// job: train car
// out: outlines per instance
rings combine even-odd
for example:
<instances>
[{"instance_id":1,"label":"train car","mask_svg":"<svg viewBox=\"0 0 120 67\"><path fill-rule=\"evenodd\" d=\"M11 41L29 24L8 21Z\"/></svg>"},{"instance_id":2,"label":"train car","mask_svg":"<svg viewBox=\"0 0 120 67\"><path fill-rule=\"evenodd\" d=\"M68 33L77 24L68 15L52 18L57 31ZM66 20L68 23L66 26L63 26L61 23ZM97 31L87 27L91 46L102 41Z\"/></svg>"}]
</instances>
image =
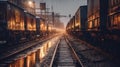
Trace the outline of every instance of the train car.
<instances>
[{"instance_id":1,"label":"train car","mask_svg":"<svg viewBox=\"0 0 120 67\"><path fill-rule=\"evenodd\" d=\"M118 57L119 59L120 54L119 49L120 51L120 44L119 46L120 42L120 0L87 0L88 8L87 13L87 17L86 21L81 21L82 17L81 19L80 13L79 13L81 9L76 12L75 17L75 25L74 30L76 33L72 35L77 37L93 45L94 46L98 47L107 52L108 52L116 57ZM72 31L72 25L73 25L71 21L68 22L70 23L68 23L66 28L68 33L70 34ZM83 26L82 24L83 22Z\"/></svg>"},{"instance_id":2,"label":"train car","mask_svg":"<svg viewBox=\"0 0 120 67\"><path fill-rule=\"evenodd\" d=\"M87 14L88 20L88 30L87 28L88 32L90 29L90 31L93 30L98 30L100 25L99 20L100 22L100 5L99 1L101 0L96 0L90 1L92 0L87 0L88 2L87 1L88 7L88 16Z\"/></svg>"},{"instance_id":3,"label":"train car","mask_svg":"<svg viewBox=\"0 0 120 67\"><path fill-rule=\"evenodd\" d=\"M5 0L7 1L1 0L0 3L0 44L2 44L6 46L8 45L12 46L10 45L14 45L26 42L33 40L36 40L34 39L42 37L47 36L50 31L47 31L52 29L50 28L49 28L45 22L45 20L41 18L36 18L36 16L32 13L28 11L27 10L22 8L20 5L16 5L16 2L18 2L20 1L16 1L15 0L13 1L11 0L12 1ZM14 1L15 1L15 2L14 4Z\"/></svg>"},{"instance_id":4,"label":"train car","mask_svg":"<svg viewBox=\"0 0 120 67\"><path fill-rule=\"evenodd\" d=\"M103 30L101 31L106 30L107 25L107 21L108 7L108 0L91 0L93 1L89 0L88 1L88 30L92 31L90 30L94 30L93 31Z\"/></svg>"},{"instance_id":5,"label":"train car","mask_svg":"<svg viewBox=\"0 0 120 67\"><path fill-rule=\"evenodd\" d=\"M20 39L21 40L24 39L24 33L25 29L24 24L24 10L22 8L18 7L15 5L7 1L0 1L0 44L5 44L10 42L11 43L18 43Z\"/></svg>"},{"instance_id":6,"label":"train car","mask_svg":"<svg viewBox=\"0 0 120 67\"><path fill-rule=\"evenodd\" d=\"M71 18L66 27L66 31L70 34L73 35L75 31L74 32L75 26L75 16Z\"/></svg>"},{"instance_id":7,"label":"train car","mask_svg":"<svg viewBox=\"0 0 120 67\"><path fill-rule=\"evenodd\" d=\"M36 26L37 25L36 22L36 17L32 14L28 12L25 12L24 15L25 21L24 19L25 23L25 28L26 36L27 40L30 40L35 39L37 31L36 33L37 30L35 29L37 29Z\"/></svg>"},{"instance_id":8,"label":"train car","mask_svg":"<svg viewBox=\"0 0 120 67\"><path fill-rule=\"evenodd\" d=\"M76 31L83 31L87 28L86 27L87 22L86 24L87 16L87 6L86 5L84 6L80 6L76 13L75 14L75 27Z\"/></svg>"},{"instance_id":9,"label":"train car","mask_svg":"<svg viewBox=\"0 0 120 67\"><path fill-rule=\"evenodd\" d=\"M76 13L75 12L75 16L72 17L67 25L66 29L68 33L75 36L81 38L79 39L83 39L88 35L86 31L87 29L87 6L86 5L84 6L80 6Z\"/></svg>"},{"instance_id":10,"label":"train car","mask_svg":"<svg viewBox=\"0 0 120 67\"><path fill-rule=\"evenodd\" d=\"M88 37L91 37L93 42L97 42L97 40L100 41L104 40L106 37L105 38L107 31L108 33L107 29L108 23L108 15L107 17L108 13L108 1L110 0L94 0L90 1L92 0L87 0L88 2L88 16L87 14L88 20L87 19L88 23L88 27L87 31L89 31L90 36Z\"/></svg>"},{"instance_id":11,"label":"train car","mask_svg":"<svg viewBox=\"0 0 120 67\"><path fill-rule=\"evenodd\" d=\"M73 32L74 32L75 24L75 17L72 17L69 22L70 26L70 31Z\"/></svg>"},{"instance_id":12,"label":"train car","mask_svg":"<svg viewBox=\"0 0 120 67\"><path fill-rule=\"evenodd\" d=\"M69 35L70 33L70 28L71 30L70 23L69 21L66 27L66 30Z\"/></svg>"},{"instance_id":13,"label":"train car","mask_svg":"<svg viewBox=\"0 0 120 67\"><path fill-rule=\"evenodd\" d=\"M108 21L109 19L108 24L109 24L108 27L109 32L110 31L108 36L107 34L108 37L107 38L115 40L120 40L120 33L119 35L120 31L120 7L119 3L120 5L120 0L109 0L109 9L108 13L109 11L108 17Z\"/></svg>"},{"instance_id":14,"label":"train car","mask_svg":"<svg viewBox=\"0 0 120 67\"><path fill-rule=\"evenodd\" d=\"M105 40L110 40L119 41L120 39L120 34L119 36L120 30L119 15L119 10L120 6L119 8L120 1L118 0L91 0L93 1L89 0L88 1L88 29L87 29L90 33L94 40L104 41Z\"/></svg>"},{"instance_id":15,"label":"train car","mask_svg":"<svg viewBox=\"0 0 120 67\"><path fill-rule=\"evenodd\" d=\"M108 52L111 52L109 53L115 55L120 56L119 54L120 44L119 46L120 42L120 22L119 24L120 18L119 19L120 15L120 0L88 0L88 29L90 33L90 37L92 38L91 42L89 39L89 42L93 44L93 45L103 49L104 50Z\"/></svg>"},{"instance_id":16,"label":"train car","mask_svg":"<svg viewBox=\"0 0 120 67\"><path fill-rule=\"evenodd\" d=\"M87 20L86 22L87 18L87 6L86 5L84 6L80 6L76 13L75 12L75 16L74 23L75 21L74 27L75 25L74 30L74 35L76 35L78 37L83 39L83 36L85 36L86 32L85 32L87 28Z\"/></svg>"},{"instance_id":17,"label":"train car","mask_svg":"<svg viewBox=\"0 0 120 67\"><path fill-rule=\"evenodd\" d=\"M74 34L75 28L75 17L74 15L70 21L71 23L71 30Z\"/></svg>"},{"instance_id":18,"label":"train car","mask_svg":"<svg viewBox=\"0 0 120 67\"><path fill-rule=\"evenodd\" d=\"M45 22L46 21L42 18L36 18L36 25L37 23L36 28L37 37L41 37L46 35L47 28Z\"/></svg>"}]
</instances>

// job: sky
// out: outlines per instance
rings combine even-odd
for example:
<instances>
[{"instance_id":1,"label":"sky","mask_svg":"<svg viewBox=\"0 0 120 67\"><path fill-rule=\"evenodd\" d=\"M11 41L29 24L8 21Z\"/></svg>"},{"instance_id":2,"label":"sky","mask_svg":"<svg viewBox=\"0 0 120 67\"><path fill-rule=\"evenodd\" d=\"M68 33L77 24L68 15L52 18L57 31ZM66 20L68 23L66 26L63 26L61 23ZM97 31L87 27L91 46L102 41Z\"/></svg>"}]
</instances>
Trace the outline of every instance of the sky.
<instances>
[{"instance_id":1,"label":"sky","mask_svg":"<svg viewBox=\"0 0 120 67\"><path fill-rule=\"evenodd\" d=\"M51 12L51 8L53 5L53 10L55 13L59 13L60 15L64 15L69 16L70 13L72 17L73 16L79 7L79 6L86 5L87 4L87 0L35 0L36 4L36 7L38 7L40 2L46 2L47 8L50 8L49 12L50 10ZM64 18L66 17L61 17L61 19L60 20L66 25L68 22L70 18L68 17Z\"/></svg>"}]
</instances>

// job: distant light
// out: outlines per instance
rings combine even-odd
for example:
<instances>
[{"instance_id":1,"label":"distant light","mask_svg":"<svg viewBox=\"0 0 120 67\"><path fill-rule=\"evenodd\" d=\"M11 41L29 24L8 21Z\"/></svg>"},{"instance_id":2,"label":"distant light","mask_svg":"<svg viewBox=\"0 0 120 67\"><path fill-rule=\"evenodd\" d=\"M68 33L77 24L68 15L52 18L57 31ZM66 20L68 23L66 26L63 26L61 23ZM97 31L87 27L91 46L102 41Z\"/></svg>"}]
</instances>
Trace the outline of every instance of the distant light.
<instances>
[{"instance_id":1,"label":"distant light","mask_svg":"<svg viewBox=\"0 0 120 67\"><path fill-rule=\"evenodd\" d=\"M28 4L31 5L32 5L32 1L29 1Z\"/></svg>"},{"instance_id":2,"label":"distant light","mask_svg":"<svg viewBox=\"0 0 120 67\"><path fill-rule=\"evenodd\" d=\"M33 5L33 1L28 1L28 5L31 7L35 6Z\"/></svg>"}]
</instances>

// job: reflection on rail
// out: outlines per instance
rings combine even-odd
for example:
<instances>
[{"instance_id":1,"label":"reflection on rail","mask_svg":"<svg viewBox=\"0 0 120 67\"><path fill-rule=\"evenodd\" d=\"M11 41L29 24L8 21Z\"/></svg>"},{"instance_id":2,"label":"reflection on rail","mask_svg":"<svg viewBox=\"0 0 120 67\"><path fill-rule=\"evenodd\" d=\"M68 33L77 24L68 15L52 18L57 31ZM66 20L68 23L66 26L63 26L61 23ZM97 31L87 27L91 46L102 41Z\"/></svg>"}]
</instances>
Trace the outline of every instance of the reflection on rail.
<instances>
[{"instance_id":1,"label":"reflection on rail","mask_svg":"<svg viewBox=\"0 0 120 67\"><path fill-rule=\"evenodd\" d=\"M47 55L49 50L53 45L55 42L51 42L53 41L57 41L57 38L56 38L52 39L52 40L42 44L39 48L39 49L33 51L28 54L24 57L22 57L9 64L8 67L35 67L39 66L40 67L40 64L44 59Z\"/></svg>"}]
</instances>

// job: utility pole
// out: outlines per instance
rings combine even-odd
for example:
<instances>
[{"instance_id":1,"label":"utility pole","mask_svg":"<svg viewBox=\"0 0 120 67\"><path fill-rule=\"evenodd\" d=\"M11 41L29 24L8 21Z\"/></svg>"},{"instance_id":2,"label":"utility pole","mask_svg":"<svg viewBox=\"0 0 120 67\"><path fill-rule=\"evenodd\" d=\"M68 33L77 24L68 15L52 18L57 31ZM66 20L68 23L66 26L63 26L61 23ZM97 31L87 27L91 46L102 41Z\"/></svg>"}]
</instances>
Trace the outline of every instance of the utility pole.
<instances>
[{"instance_id":1,"label":"utility pole","mask_svg":"<svg viewBox=\"0 0 120 67\"><path fill-rule=\"evenodd\" d=\"M52 18L53 26L54 28L54 15L53 6L51 6L52 14Z\"/></svg>"}]
</instances>

